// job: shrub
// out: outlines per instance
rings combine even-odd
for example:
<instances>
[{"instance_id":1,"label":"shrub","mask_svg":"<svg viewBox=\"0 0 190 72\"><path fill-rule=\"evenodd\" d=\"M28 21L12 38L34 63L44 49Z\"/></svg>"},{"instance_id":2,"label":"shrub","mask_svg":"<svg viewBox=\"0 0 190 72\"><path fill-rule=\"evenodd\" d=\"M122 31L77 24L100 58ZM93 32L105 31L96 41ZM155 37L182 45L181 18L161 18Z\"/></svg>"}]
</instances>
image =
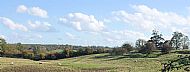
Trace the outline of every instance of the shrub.
<instances>
[{"instance_id":1,"label":"shrub","mask_svg":"<svg viewBox=\"0 0 190 72\"><path fill-rule=\"evenodd\" d=\"M131 44L126 43L124 44L123 44L121 48L124 48L125 52L126 53L127 53L133 50L133 48Z\"/></svg>"},{"instance_id":2,"label":"shrub","mask_svg":"<svg viewBox=\"0 0 190 72\"><path fill-rule=\"evenodd\" d=\"M170 45L164 44L162 48L161 47L161 52L164 54L171 53L169 52L173 49L172 48Z\"/></svg>"},{"instance_id":3,"label":"shrub","mask_svg":"<svg viewBox=\"0 0 190 72\"><path fill-rule=\"evenodd\" d=\"M144 58L145 56L146 55L139 53L135 53L137 54L131 54L130 53L129 58Z\"/></svg>"},{"instance_id":4,"label":"shrub","mask_svg":"<svg viewBox=\"0 0 190 72\"><path fill-rule=\"evenodd\" d=\"M52 60L56 60L57 58L55 54L48 54L46 57L46 59Z\"/></svg>"},{"instance_id":5,"label":"shrub","mask_svg":"<svg viewBox=\"0 0 190 72\"><path fill-rule=\"evenodd\" d=\"M147 42L144 47L143 45L139 51L141 53L145 54L149 54L153 52L153 50L157 49L156 48L155 44L152 42Z\"/></svg>"},{"instance_id":6,"label":"shrub","mask_svg":"<svg viewBox=\"0 0 190 72\"><path fill-rule=\"evenodd\" d=\"M39 54L40 58L41 59L45 59L46 54L45 53L41 53Z\"/></svg>"},{"instance_id":7,"label":"shrub","mask_svg":"<svg viewBox=\"0 0 190 72\"><path fill-rule=\"evenodd\" d=\"M113 48L113 50L109 53L112 55L123 55L124 53L125 52L123 48Z\"/></svg>"},{"instance_id":8,"label":"shrub","mask_svg":"<svg viewBox=\"0 0 190 72\"><path fill-rule=\"evenodd\" d=\"M34 57L34 56L33 52L28 50L25 50L21 53L23 54L23 58L29 59L33 59Z\"/></svg>"}]
</instances>

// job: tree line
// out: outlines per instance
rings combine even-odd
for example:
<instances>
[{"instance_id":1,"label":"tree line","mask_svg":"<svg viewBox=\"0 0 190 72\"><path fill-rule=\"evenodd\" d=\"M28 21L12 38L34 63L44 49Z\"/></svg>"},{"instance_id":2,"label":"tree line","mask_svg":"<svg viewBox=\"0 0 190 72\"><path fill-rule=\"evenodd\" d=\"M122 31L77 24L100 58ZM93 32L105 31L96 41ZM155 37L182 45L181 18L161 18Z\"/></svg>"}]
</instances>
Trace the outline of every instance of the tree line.
<instances>
[{"instance_id":1,"label":"tree line","mask_svg":"<svg viewBox=\"0 0 190 72\"><path fill-rule=\"evenodd\" d=\"M144 40L145 39L140 39L136 40L135 46L134 46L129 43L124 43L121 47L117 47L112 50L113 51L109 53L112 55L122 55L132 53L131 51L133 51L144 54L151 54L152 52L157 50L158 51L162 52L162 54L165 54L170 53L171 50L177 50L184 49L188 49L189 47L190 42L188 36L187 36L184 34L180 32L173 32L171 39L169 40L164 39L162 34L160 33L158 32L160 31L154 30L153 30L151 35L152 35L148 41Z\"/></svg>"},{"instance_id":2,"label":"tree line","mask_svg":"<svg viewBox=\"0 0 190 72\"><path fill-rule=\"evenodd\" d=\"M73 46L71 45L67 45L67 44L63 46L64 45L57 46L55 46L59 48L54 48L54 50L49 49L44 47L45 46L39 45L34 45L34 44L29 47L29 48L24 46L24 45L20 43L14 44L7 44L6 40L2 38L0 38L0 56L7 57L23 58L27 59L38 60L53 60L67 58L71 57L75 57L85 55L95 54L104 53L109 53L107 52L111 49L107 47L101 47L103 48L97 47L99 48L95 48L92 46L86 46L88 47L78 46L81 48L73 48Z\"/></svg>"}]
</instances>

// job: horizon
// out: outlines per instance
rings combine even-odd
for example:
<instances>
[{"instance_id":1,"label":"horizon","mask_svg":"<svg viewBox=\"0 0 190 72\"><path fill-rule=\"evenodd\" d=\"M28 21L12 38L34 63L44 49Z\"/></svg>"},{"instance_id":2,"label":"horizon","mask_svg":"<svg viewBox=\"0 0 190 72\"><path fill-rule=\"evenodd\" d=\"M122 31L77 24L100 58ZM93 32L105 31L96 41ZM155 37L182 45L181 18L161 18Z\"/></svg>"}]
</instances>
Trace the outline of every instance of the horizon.
<instances>
[{"instance_id":1,"label":"horizon","mask_svg":"<svg viewBox=\"0 0 190 72\"><path fill-rule=\"evenodd\" d=\"M92 46L103 46L116 47L121 45L126 42L134 44L137 39L143 39L148 40L151 36L152 30L156 29L161 33L166 40L171 38L174 31L181 32L188 36L190 35L190 1L188 0L178 1L180 0L166 0L168 1L162 0L154 1L150 0L132 1L117 1L113 0L95 1L89 1L85 0L81 1L68 0L70 1L60 0L55 1L49 0L34 0L22 1L2 0L0 4L0 37L4 38L9 43L17 43L19 42L23 44L67 44L71 45Z\"/></svg>"},{"instance_id":2,"label":"horizon","mask_svg":"<svg viewBox=\"0 0 190 72\"><path fill-rule=\"evenodd\" d=\"M77 45L65 44L53 44L49 43L51 44L46 44L34 43L20 43L23 45L67 45L76 46L89 47L93 46L100 47L106 47L113 48L115 47L108 46L103 46L91 45ZM12 45L10 44L16 45L18 43L6 43L8 44ZM116 47L118 46L114 46Z\"/></svg>"}]
</instances>

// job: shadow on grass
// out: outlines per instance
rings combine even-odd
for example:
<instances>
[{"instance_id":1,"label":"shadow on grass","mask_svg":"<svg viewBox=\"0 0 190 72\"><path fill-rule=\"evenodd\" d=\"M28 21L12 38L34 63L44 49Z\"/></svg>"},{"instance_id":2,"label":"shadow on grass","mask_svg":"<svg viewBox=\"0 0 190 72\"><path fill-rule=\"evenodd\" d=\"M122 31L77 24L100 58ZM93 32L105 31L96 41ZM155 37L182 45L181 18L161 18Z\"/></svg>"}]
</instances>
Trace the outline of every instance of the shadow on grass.
<instances>
[{"instance_id":1,"label":"shadow on grass","mask_svg":"<svg viewBox=\"0 0 190 72\"><path fill-rule=\"evenodd\" d=\"M105 61L113 60L117 60L127 58L156 58L162 55L161 53L149 54L133 53L129 54L123 55L111 55L97 56L93 57L93 59L108 59Z\"/></svg>"},{"instance_id":2,"label":"shadow on grass","mask_svg":"<svg viewBox=\"0 0 190 72\"><path fill-rule=\"evenodd\" d=\"M106 72L113 69L117 69L113 67L103 67L101 68L82 68L81 71L84 72Z\"/></svg>"},{"instance_id":3,"label":"shadow on grass","mask_svg":"<svg viewBox=\"0 0 190 72\"><path fill-rule=\"evenodd\" d=\"M102 59L113 58L114 56L109 54L107 55L99 56L91 57L94 59Z\"/></svg>"}]
</instances>

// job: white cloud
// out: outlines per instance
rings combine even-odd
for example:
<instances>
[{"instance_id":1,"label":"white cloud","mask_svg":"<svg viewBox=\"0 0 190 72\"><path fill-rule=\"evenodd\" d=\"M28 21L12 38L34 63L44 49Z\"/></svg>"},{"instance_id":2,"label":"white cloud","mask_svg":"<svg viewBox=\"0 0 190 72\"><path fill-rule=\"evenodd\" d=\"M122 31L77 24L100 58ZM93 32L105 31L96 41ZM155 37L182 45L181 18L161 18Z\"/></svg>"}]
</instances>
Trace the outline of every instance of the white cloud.
<instances>
[{"instance_id":1,"label":"white cloud","mask_svg":"<svg viewBox=\"0 0 190 72\"><path fill-rule=\"evenodd\" d=\"M35 38L41 38L39 39L43 38L43 36L39 34L34 35L37 37Z\"/></svg>"},{"instance_id":2,"label":"white cloud","mask_svg":"<svg viewBox=\"0 0 190 72\"><path fill-rule=\"evenodd\" d=\"M33 22L29 20L28 22L29 26L32 30L41 31L46 31L47 32L54 31L54 28L52 28L52 25L47 22L33 21L35 22Z\"/></svg>"},{"instance_id":3,"label":"white cloud","mask_svg":"<svg viewBox=\"0 0 190 72\"><path fill-rule=\"evenodd\" d=\"M171 40L172 36L173 35L165 35L162 37L166 40Z\"/></svg>"},{"instance_id":4,"label":"white cloud","mask_svg":"<svg viewBox=\"0 0 190 72\"><path fill-rule=\"evenodd\" d=\"M111 20L109 19L104 19L103 22L107 23L111 23Z\"/></svg>"},{"instance_id":5,"label":"white cloud","mask_svg":"<svg viewBox=\"0 0 190 72\"><path fill-rule=\"evenodd\" d=\"M113 30L115 31L106 32L102 32L102 36L106 42L107 40L108 43L112 43L114 45L119 45L129 40L134 41L140 38L143 39L148 40L148 38L142 33L136 31L126 30Z\"/></svg>"},{"instance_id":6,"label":"white cloud","mask_svg":"<svg viewBox=\"0 0 190 72\"><path fill-rule=\"evenodd\" d=\"M17 12L20 13L27 13L34 16L38 16L43 18L47 18L48 16L48 14L46 10L42 9L39 7L34 7L28 8L24 5L19 5L17 8Z\"/></svg>"},{"instance_id":7,"label":"white cloud","mask_svg":"<svg viewBox=\"0 0 190 72\"><path fill-rule=\"evenodd\" d=\"M156 29L160 30L166 34L162 36L167 40L167 39L171 39L172 35L172 32L176 31L181 32L186 35L189 35L190 33L190 28L189 30L190 24L190 16L185 16L178 14L174 12L167 12L161 11L155 8L151 8L145 5L133 5L132 7L134 10L134 12L130 12L122 10L118 11L113 11L112 13L114 16L112 21L117 21L125 23L127 27L126 27L128 30L113 31L108 34L107 41L115 42L115 43L121 40L125 40L126 41L128 40L133 41L137 39L137 38L141 38L147 40L150 38L146 36L142 33L139 33L143 31L145 34L147 32L143 30L152 31L150 30ZM142 31L138 32L138 29L142 30ZM170 32L171 30L171 34L167 34ZM130 28L132 26L135 28ZM112 36L110 35L113 34ZM135 31L136 29L137 31ZM168 32L165 32L166 31ZM112 37L109 37L110 36Z\"/></svg>"},{"instance_id":8,"label":"white cloud","mask_svg":"<svg viewBox=\"0 0 190 72\"><path fill-rule=\"evenodd\" d=\"M19 5L17 8L17 12L22 13L27 12L27 7L24 5Z\"/></svg>"},{"instance_id":9,"label":"white cloud","mask_svg":"<svg viewBox=\"0 0 190 72\"><path fill-rule=\"evenodd\" d=\"M29 12L28 10L29 14L36 16L42 17L43 18L47 18L48 17L47 12L47 11L42 9L38 7L34 7L30 8Z\"/></svg>"},{"instance_id":10,"label":"white cloud","mask_svg":"<svg viewBox=\"0 0 190 72\"><path fill-rule=\"evenodd\" d=\"M65 33L65 34L68 38L72 39L76 39L76 36L68 32Z\"/></svg>"},{"instance_id":11,"label":"white cloud","mask_svg":"<svg viewBox=\"0 0 190 72\"><path fill-rule=\"evenodd\" d=\"M17 33L13 33L11 37L9 38L11 39L17 41L15 42L21 41L22 43L22 41L35 40L42 39L44 37L42 35L38 34L25 34Z\"/></svg>"},{"instance_id":12,"label":"white cloud","mask_svg":"<svg viewBox=\"0 0 190 72\"><path fill-rule=\"evenodd\" d=\"M114 15L116 20L119 21L125 22L126 24L130 24L135 26L136 27L140 28L144 30L151 30L157 28L167 28L173 25L190 25L190 18L186 17L184 17L173 12L163 12L158 10L154 8L150 8L144 5L134 5L133 8L136 11L133 13L128 13L128 12L123 10L119 11L114 11L113 14Z\"/></svg>"},{"instance_id":13,"label":"white cloud","mask_svg":"<svg viewBox=\"0 0 190 72\"><path fill-rule=\"evenodd\" d=\"M27 27L24 26L24 25L13 22L11 19L4 17L0 17L0 23L4 24L4 25L13 30L17 30L26 31L24 32L28 31Z\"/></svg>"},{"instance_id":14,"label":"white cloud","mask_svg":"<svg viewBox=\"0 0 190 72\"><path fill-rule=\"evenodd\" d=\"M186 27L182 28L179 29L175 27L171 27L173 32L177 32L175 31L179 32L184 33L182 34L189 35L190 33L189 28Z\"/></svg>"},{"instance_id":15,"label":"white cloud","mask_svg":"<svg viewBox=\"0 0 190 72\"><path fill-rule=\"evenodd\" d=\"M103 30L104 28L105 27L103 22L98 20L92 15L88 15L81 13L72 13L68 14L68 15L63 17L58 20L65 25L70 27L78 31L90 31L95 32Z\"/></svg>"},{"instance_id":16,"label":"white cloud","mask_svg":"<svg viewBox=\"0 0 190 72\"><path fill-rule=\"evenodd\" d=\"M6 39L7 37L3 35L0 35L0 38Z\"/></svg>"}]
</instances>

